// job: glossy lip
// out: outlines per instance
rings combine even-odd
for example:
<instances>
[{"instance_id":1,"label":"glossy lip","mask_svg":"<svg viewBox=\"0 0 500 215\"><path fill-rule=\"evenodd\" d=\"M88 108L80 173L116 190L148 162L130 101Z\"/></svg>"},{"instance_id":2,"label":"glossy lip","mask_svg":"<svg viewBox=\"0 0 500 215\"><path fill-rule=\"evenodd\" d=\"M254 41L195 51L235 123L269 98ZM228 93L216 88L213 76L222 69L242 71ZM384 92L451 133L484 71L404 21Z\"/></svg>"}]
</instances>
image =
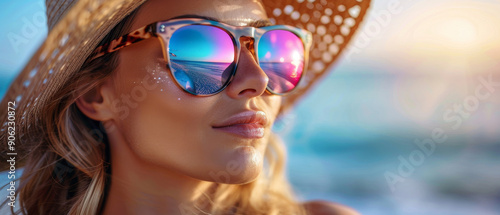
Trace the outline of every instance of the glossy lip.
<instances>
[{"instance_id":1,"label":"glossy lip","mask_svg":"<svg viewBox=\"0 0 500 215\"><path fill-rule=\"evenodd\" d=\"M265 128L268 124L268 120L264 111L246 111L234 115L230 117L222 122L212 126L214 129L226 132L245 138L256 139L264 137Z\"/></svg>"}]
</instances>

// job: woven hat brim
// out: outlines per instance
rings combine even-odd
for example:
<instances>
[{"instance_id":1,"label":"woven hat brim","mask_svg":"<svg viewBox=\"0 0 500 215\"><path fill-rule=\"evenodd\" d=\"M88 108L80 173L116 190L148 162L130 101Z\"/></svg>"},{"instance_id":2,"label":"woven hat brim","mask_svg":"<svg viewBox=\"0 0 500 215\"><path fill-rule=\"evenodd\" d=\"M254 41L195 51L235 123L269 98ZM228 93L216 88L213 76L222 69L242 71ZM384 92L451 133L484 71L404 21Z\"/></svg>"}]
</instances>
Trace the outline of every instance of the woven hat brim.
<instances>
[{"instance_id":1,"label":"woven hat brim","mask_svg":"<svg viewBox=\"0 0 500 215\"><path fill-rule=\"evenodd\" d=\"M281 112L283 112L292 107L305 95L312 89L319 80L327 74L332 71L332 66L343 52L357 31L365 16L369 8L371 0L336 0L332 1L322 0L277 0L275 1L265 1L264 5L270 19L275 21L275 24L286 24L309 30L313 33L313 44L310 51L308 66L305 74L296 90L285 97Z\"/></svg>"}]
</instances>

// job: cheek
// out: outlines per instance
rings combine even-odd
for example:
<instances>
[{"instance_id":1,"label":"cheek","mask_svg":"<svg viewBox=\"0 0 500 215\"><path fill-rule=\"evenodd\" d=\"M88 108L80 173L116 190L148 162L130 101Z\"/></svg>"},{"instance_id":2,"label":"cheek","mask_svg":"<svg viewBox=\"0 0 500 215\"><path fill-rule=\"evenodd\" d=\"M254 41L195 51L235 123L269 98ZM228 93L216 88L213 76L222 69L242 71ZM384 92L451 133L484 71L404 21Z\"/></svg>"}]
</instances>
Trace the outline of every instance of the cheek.
<instances>
[{"instance_id":1,"label":"cheek","mask_svg":"<svg viewBox=\"0 0 500 215\"><path fill-rule=\"evenodd\" d=\"M211 111L213 103L209 98L201 99L181 91L172 80L166 69L161 68L160 64L154 64L150 67L142 68L129 64L123 64L114 77L115 93L113 103L115 113L115 122L119 131L126 141L131 150L140 157L155 163L159 163L168 159L176 160L184 153L202 148L199 145L209 126L207 118Z\"/></svg>"},{"instance_id":2,"label":"cheek","mask_svg":"<svg viewBox=\"0 0 500 215\"><path fill-rule=\"evenodd\" d=\"M275 119L279 113L279 111L281 107L283 100L283 96L273 95L269 97L267 102L269 106L270 112L273 113L273 118Z\"/></svg>"}]
</instances>

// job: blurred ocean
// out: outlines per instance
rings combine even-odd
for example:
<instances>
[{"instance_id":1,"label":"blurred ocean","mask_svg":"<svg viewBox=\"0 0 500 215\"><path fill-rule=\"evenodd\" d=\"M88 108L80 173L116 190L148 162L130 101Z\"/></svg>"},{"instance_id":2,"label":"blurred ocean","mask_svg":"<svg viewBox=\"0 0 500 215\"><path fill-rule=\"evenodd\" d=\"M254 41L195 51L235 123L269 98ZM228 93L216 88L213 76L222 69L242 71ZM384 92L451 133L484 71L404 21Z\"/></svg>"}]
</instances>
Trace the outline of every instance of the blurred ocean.
<instances>
[{"instance_id":1,"label":"blurred ocean","mask_svg":"<svg viewBox=\"0 0 500 215\"><path fill-rule=\"evenodd\" d=\"M453 131L452 124L442 121L438 116L454 105L453 97L459 97L453 89L446 93L448 99L442 98L439 105L427 118L426 122L412 120L395 101L395 91L402 79L419 79L418 75L411 77L394 74L388 75L382 70L378 71L380 75L368 74L374 67L362 68L340 64L336 71L325 79L291 112L276 123L275 131L282 136L288 148L288 176L297 192L304 200L325 199L346 204L365 214L392 214L419 215L423 214L478 215L500 214L500 136L498 123L500 119L500 100L498 95L483 103L479 109L463 122L461 128ZM431 131L436 128L441 128L446 132L447 138L443 143L435 143L434 152L428 156L414 142L432 138ZM414 171L402 168L408 176L404 177L398 172L402 162L399 157L411 164L410 155L417 165L410 165ZM386 172L391 172L401 177L402 181L390 183L385 176ZM421 93L430 94L426 89L422 86ZM425 156L419 160L419 151Z\"/></svg>"},{"instance_id":2,"label":"blurred ocean","mask_svg":"<svg viewBox=\"0 0 500 215\"><path fill-rule=\"evenodd\" d=\"M366 46L359 47L357 41L363 40L363 31L369 31L370 23L380 23L380 15L388 9L389 0L373 0L373 7L362 30L352 44L359 49L354 54L346 52L335 67L335 71L327 76L291 111L276 122L274 129L286 142L288 153L287 174L299 197L304 200L325 199L345 204L365 214L386 215L500 215L500 86L488 87L483 82L500 82L500 15L500 2L495 0L448 0L400 1L401 12L385 18L379 33L369 38ZM44 37L47 28L37 25L40 21L39 14L44 11L42 0L0 1L0 17L12 21L0 23L0 95L3 95L8 86L22 66ZM480 92L488 95L478 99L477 90L482 85ZM22 34L28 29L30 25L32 34ZM20 38L17 43L8 38Z\"/></svg>"}]
</instances>

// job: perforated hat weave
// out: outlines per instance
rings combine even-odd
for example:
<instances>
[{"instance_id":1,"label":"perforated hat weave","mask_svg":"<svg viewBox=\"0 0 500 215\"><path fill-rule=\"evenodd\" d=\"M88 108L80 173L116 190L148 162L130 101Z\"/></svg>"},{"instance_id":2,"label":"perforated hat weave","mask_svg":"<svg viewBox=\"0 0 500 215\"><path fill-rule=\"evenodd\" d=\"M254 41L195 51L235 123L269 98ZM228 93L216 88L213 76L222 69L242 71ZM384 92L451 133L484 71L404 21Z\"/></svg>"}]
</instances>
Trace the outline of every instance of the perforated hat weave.
<instances>
[{"instance_id":1,"label":"perforated hat weave","mask_svg":"<svg viewBox=\"0 0 500 215\"><path fill-rule=\"evenodd\" d=\"M0 139L3 143L7 143L8 102L16 102L16 137L18 145L17 152L23 151L22 145L23 135L27 134L32 126L40 126L37 120L42 115L41 108L58 100L54 96L63 85L71 80L72 74L78 71L86 59L109 31L127 15L142 4L145 0L46 0L49 32L45 41L32 57L12 84L1 102L0 121ZM283 110L289 108L301 97L322 77L330 70L329 68L343 51L361 22L370 4L370 0L263 0L264 7L271 21L277 24L285 24L300 27L313 32L313 44L310 55L309 65L304 77L296 90L284 98ZM7 147L2 147L4 157L7 151Z\"/></svg>"}]
</instances>

